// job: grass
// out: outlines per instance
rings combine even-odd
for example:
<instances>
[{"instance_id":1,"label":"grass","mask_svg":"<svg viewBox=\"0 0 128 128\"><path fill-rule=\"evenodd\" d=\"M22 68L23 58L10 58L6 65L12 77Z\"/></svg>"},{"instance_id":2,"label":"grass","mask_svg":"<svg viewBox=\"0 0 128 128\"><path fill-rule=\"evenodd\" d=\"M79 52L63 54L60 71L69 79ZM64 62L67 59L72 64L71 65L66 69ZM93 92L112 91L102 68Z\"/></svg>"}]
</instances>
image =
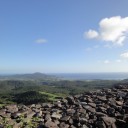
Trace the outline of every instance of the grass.
<instances>
[{"instance_id":1,"label":"grass","mask_svg":"<svg viewBox=\"0 0 128 128\"><path fill-rule=\"evenodd\" d=\"M56 101L58 99L56 99L59 95L54 94L46 92L41 92L41 91L38 93L42 94L47 95L49 100L52 101Z\"/></svg>"}]
</instances>

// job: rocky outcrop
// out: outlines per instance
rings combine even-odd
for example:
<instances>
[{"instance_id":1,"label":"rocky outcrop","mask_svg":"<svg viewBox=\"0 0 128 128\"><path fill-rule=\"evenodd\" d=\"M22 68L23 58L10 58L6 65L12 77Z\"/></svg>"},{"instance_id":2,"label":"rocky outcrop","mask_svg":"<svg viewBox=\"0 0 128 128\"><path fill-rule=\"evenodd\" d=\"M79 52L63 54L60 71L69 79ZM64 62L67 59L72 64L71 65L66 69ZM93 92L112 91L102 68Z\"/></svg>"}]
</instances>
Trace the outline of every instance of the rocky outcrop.
<instances>
[{"instance_id":1,"label":"rocky outcrop","mask_svg":"<svg viewBox=\"0 0 128 128\"><path fill-rule=\"evenodd\" d=\"M120 85L110 89L104 89L96 91L85 92L84 94L74 96L70 96L64 99L62 99L54 103L49 103L35 104L27 106L23 105L9 105L1 108L0 113L0 128L5 128L10 125L11 126L15 128L26 128L30 126L33 128L128 128L128 86Z\"/></svg>"}]
</instances>

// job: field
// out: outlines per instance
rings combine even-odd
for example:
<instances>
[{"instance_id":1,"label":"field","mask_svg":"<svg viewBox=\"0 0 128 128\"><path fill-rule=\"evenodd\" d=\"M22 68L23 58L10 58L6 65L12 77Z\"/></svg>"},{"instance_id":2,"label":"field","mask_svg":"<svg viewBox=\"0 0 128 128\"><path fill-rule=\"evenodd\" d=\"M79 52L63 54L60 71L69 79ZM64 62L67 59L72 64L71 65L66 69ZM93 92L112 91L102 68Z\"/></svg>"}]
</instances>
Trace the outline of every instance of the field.
<instances>
[{"instance_id":1,"label":"field","mask_svg":"<svg viewBox=\"0 0 128 128\"><path fill-rule=\"evenodd\" d=\"M0 83L0 106L7 104L17 103L21 103L25 104L41 102L52 102L56 100L58 98L62 97L62 98L67 96L69 95L73 95L82 93L88 91L92 91L96 89L106 88L110 87L109 88L121 82L126 82L126 79L125 81L109 80L102 80L86 81L60 80L48 80L44 81L38 80L33 81L31 80L1 80Z\"/></svg>"}]
</instances>

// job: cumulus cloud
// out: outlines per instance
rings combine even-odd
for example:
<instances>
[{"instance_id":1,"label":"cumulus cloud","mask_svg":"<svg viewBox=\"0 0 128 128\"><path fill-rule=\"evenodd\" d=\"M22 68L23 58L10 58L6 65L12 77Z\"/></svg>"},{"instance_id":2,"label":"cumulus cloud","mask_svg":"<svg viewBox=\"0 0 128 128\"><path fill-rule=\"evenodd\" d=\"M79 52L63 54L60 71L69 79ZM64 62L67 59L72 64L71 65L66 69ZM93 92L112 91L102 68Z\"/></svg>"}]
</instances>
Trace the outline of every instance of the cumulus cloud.
<instances>
[{"instance_id":1,"label":"cumulus cloud","mask_svg":"<svg viewBox=\"0 0 128 128\"><path fill-rule=\"evenodd\" d=\"M37 39L35 42L39 44L46 43L48 41L46 39L40 38L42 39Z\"/></svg>"},{"instance_id":2,"label":"cumulus cloud","mask_svg":"<svg viewBox=\"0 0 128 128\"><path fill-rule=\"evenodd\" d=\"M105 64L109 64L111 62L109 60L105 60L104 62Z\"/></svg>"},{"instance_id":3,"label":"cumulus cloud","mask_svg":"<svg viewBox=\"0 0 128 128\"><path fill-rule=\"evenodd\" d=\"M128 59L128 52L125 52L121 54L120 57L125 58L123 59Z\"/></svg>"},{"instance_id":4,"label":"cumulus cloud","mask_svg":"<svg viewBox=\"0 0 128 128\"><path fill-rule=\"evenodd\" d=\"M120 16L116 16L114 17L106 18L102 19L99 23L99 31L93 30L92 29L87 32L85 32L85 36L88 38L92 39L96 38L97 40L97 38L103 41L109 42L113 42L111 43L118 45L123 45L126 38L128 34L128 17L121 18L123 17Z\"/></svg>"},{"instance_id":5,"label":"cumulus cloud","mask_svg":"<svg viewBox=\"0 0 128 128\"><path fill-rule=\"evenodd\" d=\"M119 59L116 60L117 63L121 63L121 60Z\"/></svg>"},{"instance_id":6,"label":"cumulus cloud","mask_svg":"<svg viewBox=\"0 0 128 128\"><path fill-rule=\"evenodd\" d=\"M96 38L99 36L98 32L94 31L96 30L91 30L91 29L87 32L85 32L85 35L86 37L91 39Z\"/></svg>"}]
</instances>

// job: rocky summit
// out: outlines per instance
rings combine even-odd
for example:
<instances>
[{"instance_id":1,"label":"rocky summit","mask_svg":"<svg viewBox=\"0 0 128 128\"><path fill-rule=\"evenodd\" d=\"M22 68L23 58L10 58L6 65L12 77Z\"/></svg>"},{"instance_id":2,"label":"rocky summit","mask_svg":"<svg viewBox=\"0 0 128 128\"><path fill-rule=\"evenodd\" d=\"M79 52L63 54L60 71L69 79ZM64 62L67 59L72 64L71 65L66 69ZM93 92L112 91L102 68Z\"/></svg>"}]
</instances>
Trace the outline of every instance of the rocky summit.
<instances>
[{"instance_id":1,"label":"rocky summit","mask_svg":"<svg viewBox=\"0 0 128 128\"><path fill-rule=\"evenodd\" d=\"M66 98L58 100L57 102L51 103L47 103L33 104L28 106L22 105L9 105L5 106L0 109L0 128L54 128L128 128L128 85L119 85L109 89L104 89L93 91L86 92L82 94L73 96L70 96Z\"/></svg>"}]
</instances>

